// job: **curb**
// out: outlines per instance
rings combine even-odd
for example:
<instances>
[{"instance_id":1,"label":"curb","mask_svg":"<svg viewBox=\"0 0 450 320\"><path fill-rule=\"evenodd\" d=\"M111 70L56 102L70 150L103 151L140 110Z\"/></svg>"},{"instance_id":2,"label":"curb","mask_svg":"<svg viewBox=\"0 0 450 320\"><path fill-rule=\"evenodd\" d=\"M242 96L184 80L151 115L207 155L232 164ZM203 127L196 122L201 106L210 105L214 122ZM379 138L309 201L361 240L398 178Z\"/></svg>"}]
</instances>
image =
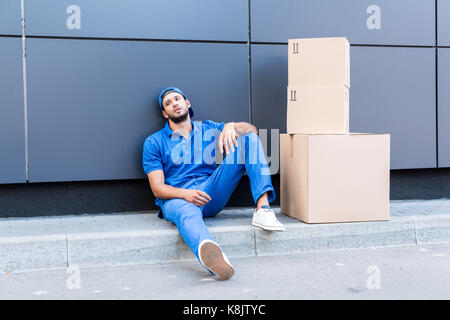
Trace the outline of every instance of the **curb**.
<instances>
[{"instance_id":1,"label":"curb","mask_svg":"<svg viewBox=\"0 0 450 320\"><path fill-rule=\"evenodd\" d=\"M229 258L294 254L306 252L328 251L365 248L377 248L399 246L413 246L450 243L450 215L446 214L430 215L392 216L390 221L307 224L281 214L278 207L275 211L287 230L283 232L272 232L250 226L252 209L241 209L227 210L221 219L215 218L206 222L208 228ZM114 265L141 264L164 262L192 261L196 259L179 234L177 229L166 221L153 221L158 218L153 214L142 213L137 215L116 215L113 219L121 219L125 221L136 217L159 224L147 230L144 225L140 230L85 232L23 236L10 236L0 237L0 272L18 272L47 269L59 269L71 266L86 267ZM84 221L93 217L77 217L78 221Z\"/></svg>"}]
</instances>

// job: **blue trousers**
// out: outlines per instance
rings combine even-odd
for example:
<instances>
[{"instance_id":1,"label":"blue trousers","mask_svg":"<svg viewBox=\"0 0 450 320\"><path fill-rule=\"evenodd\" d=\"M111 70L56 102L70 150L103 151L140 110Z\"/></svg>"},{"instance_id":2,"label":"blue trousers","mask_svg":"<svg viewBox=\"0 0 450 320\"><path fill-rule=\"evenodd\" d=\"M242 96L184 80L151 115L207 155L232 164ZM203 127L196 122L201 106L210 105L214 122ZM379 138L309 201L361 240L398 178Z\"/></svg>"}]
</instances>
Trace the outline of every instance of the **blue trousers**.
<instances>
[{"instance_id":1,"label":"blue trousers","mask_svg":"<svg viewBox=\"0 0 450 320\"><path fill-rule=\"evenodd\" d=\"M212 175L187 182L182 188L202 190L210 196L211 200L206 204L200 207L182 199L174 199L166 200L161 208L165 219L175 224L184 240L198 259L198 249L199 245L203 240L208 239L215 241L205 225L203 218L212 217L216 215L224 208L244 173L246 172L249 177L252 195L255 205L260 196L268 191L268 199L269 203L276 199L275 193L271 182L271 178L267 162L259 136L252 132L245 135L242 135L237 138L238 146L235 146L235 151L227 154L223 162L215 170Z\"/></svg>"}]
</instances>

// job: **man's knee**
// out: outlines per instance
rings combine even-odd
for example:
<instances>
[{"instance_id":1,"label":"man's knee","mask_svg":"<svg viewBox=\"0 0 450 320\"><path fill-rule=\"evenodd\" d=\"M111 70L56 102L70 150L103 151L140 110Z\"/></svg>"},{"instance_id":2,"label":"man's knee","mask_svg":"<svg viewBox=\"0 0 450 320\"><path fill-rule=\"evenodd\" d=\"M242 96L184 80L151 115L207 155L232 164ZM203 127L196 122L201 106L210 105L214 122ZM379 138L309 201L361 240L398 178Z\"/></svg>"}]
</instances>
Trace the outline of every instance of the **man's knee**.
<instances>
[{"instance_id":1,"label":"man's knee","mask_svg":"<svg viewBox=\"0 0 450 320\"><path fill-rule=\"evenodd\" d=\"M244 148L244 145L246 149L254 149L258 147L260 143L260 139L259 135L252 131L244 135L241 135L238 139L240 138Z\"/></svg>"},{"instance_id":2,"label":"man's knee","mask_svg":"<svg viewBox=\"0 0 450 320\"><path fill-rule=\"evenodd\" d=\"M253 131L251 131L243 135L244 136L254 137L259 138L259 135Z\"/></svg>"},{"instance_id":3,"label":"man's knee","mask_svg":"<svg viewBox=\"0 0 450 320\"><path fill-rule=\"evenodd\" d=\"M239 137L242 138L242 148L245 149L244 154L246 154L247 160L246 158L246 163L255 164L263 162L265 155L262 144L260 138L258 134L253 131Z\"/></svg>"},{"instance_id":4,"label":"man's knee","mask_svg":"<svg viewBox=\"0 0 450 320\"><path fill-rule=\"evenodd\" d=\"M262 156L264 151L262 149L258 134L252 131L243 135L240 135L237 139L238 146L234 146L234 151L229 153L225 158L224 163L229 164L234 164L243 165L247 163L253 164L257 163L259 158Z\"/></svg>"},{"instance_id":5,"label":"man's knee","mask_svg":"<svg viewBox=\"0 0 450 320\"><path fill-rule=\"evenodd\" d=\"M168 220L176 224L184 221L188 218L197 215L201 215L201 211L199 207L185 200L181 199L173 199L166 201L163 211L164 216Z\"/></svg>"},{"instance_id":6,"label":"man's knee","mask_svg":"<svg viewBox=\"0 0 450 320\"><path fill-rule=\"evenodd\" d=\"M258 138L259 140L259 135L252 131L250 132L249 132L238 137L238 139L249 139L251 141L257 141Z\"/></svg>"}]
</instances>

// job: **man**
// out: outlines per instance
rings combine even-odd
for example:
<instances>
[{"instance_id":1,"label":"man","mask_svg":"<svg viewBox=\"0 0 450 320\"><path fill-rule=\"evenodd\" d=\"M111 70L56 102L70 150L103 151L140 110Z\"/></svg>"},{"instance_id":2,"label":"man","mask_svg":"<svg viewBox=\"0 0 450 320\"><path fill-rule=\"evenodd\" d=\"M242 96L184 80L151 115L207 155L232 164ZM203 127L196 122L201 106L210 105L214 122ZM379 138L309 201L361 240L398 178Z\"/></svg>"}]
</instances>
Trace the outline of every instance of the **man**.
<instances>
[{"instance_id":1,"label":"man","mask_svg":"<svg viewBox=\"0 0 450 320\"><path fill-rule=\"evenodd\" d=\"M158 98L163 117L168 120L163 128L146 139L143 148L143 168L148 177L151 189L156 198L156 203L161 209L158 216L174 223L185 241L202 265L221 280L229 279L234 273L234 268L204 224L203 218L215 216L223 209L243 174L247 172L251 185L251 191L256 207L253 217L252 225L268 230L284 230L283 225L278 221L269 205L275 198L275 194L268 167L259 138L257 129L251 124L244 122L219 123L212 121L192 122L193 110L189 101L179 88L170 87L163 90ZM215 160L215 150L217 146L221 153L225 150L226 156L222 164L218 165ZM263 154L256 161L254 156ZM211 142L212 137L219 139Z\"/></svg>"}]
</instances>

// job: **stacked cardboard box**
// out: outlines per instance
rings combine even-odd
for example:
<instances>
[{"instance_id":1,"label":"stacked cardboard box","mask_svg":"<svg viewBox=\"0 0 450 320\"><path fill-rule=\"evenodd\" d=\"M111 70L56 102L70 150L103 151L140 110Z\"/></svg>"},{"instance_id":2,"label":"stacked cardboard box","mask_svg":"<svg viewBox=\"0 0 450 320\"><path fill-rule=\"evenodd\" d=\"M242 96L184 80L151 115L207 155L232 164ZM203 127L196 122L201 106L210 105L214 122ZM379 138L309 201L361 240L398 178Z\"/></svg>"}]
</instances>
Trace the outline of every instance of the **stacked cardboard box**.
<instances>
[{"instance_id":1,"label":"stacked cardboard box","mask_svg":"<svg viewBox=\"0 0 450 320\"><path fill-rule=\"evenodd\" d=\"M349 133L350 51L350 46L346 38L312 38L310 39L290 39L288 43L287 134L280 135L280 196L281 212L305 222L313 223L389 220L389 210L390 134Z\"/></svg>"}]
</instances>

